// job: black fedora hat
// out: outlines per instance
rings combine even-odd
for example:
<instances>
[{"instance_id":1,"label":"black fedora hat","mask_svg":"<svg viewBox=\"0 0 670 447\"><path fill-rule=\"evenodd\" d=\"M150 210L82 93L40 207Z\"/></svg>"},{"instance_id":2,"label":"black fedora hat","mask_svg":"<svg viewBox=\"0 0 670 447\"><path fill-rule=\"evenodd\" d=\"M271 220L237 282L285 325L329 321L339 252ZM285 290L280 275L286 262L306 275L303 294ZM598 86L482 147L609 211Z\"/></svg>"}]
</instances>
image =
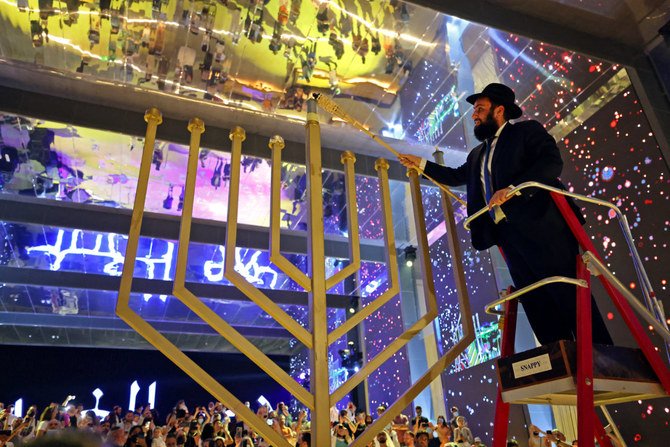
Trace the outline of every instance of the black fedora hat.
<instances>
[{"instance_id":1,"label":"black fedora hat","mask_svg":"<svg viewBox=\"0 0 670 447\"><path fill-rule=\"evenodd\" d=\"M510 119L515 119L520 117L523 113L520 107L515 104L515 94L513 90L505 85L498 83L491 83L486 86L481 93L474 94L467 97L466 100L469 104L474 104L476 100L482 97L488 98L488 99L497 104L502 105L506 108Z\"/></svg>"}]
</instances>

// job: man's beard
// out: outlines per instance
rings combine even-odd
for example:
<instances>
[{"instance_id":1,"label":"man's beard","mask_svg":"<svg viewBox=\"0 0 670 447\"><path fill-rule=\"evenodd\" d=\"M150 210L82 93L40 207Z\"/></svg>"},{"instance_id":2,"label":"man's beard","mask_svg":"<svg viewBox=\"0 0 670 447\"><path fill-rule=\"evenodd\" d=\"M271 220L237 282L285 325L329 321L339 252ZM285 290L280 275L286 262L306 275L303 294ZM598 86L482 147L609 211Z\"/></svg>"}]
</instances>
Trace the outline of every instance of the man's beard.
<instances>
[{"instance_id":1,"label":"man's beard","mask_svg":"<svg viewBox=\"0 0 670 447\"><path fill-rule=\"evenodd\" d=\"M498 126L495 120L494 120L492 111L490 111L486 118L486 120L481 122L474 129L474 134L477 139L482 142L494 136L498 129Z\"/></svg>"}]
</instances>

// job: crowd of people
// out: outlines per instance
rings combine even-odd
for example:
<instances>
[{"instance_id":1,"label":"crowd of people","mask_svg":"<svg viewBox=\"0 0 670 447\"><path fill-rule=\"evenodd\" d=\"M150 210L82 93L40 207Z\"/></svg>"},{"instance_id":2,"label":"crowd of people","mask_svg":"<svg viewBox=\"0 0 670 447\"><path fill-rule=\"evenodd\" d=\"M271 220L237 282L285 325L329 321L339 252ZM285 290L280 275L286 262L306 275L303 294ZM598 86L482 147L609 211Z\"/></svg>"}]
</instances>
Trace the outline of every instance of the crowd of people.
<instances>
[{"instance_id":1,"label":"crowd of people","mask_svg":"<svg viewBox=\"0 0 670 447\"><path fill-rule=\"evenodd\" d=\"M237 417L220 403L211 402L206 406L187 407L185 400L180 400L166 417L162 417L150 404L139 406L133 411L125 411L119 406L114 406L112 411L92 410L85 411L82 405L61 405L53 402L41 411L35 406L31 406L23 417L14 415L12 405L7 408L0 402L0 447L41 446L40 439L58 440L75 434L86 436L89 442L85 444L106 447L272 447L246 422ZM421 406L416 406L413 418L403 414L397 415L392 422L377 433L367 447L485 447L480 437L473 435L464 416L460 415L457 406L450 409L450 419L440 414L434 423L424 416ZM255 414L291 444L300 447L312 447L309 415L304 409L293 413L283 401L273 409L268 405L259 405ZM374 416L350 403L343 409L332 407L330 412L331 432L331 447L347 447L374 422ZM577 439L569 442L559 430L543 430L530 423L527 447L578 447ZM615 447L621 446L617 437L606 428L607 435ZM380 417L387 409L382 404L375 411ZM509 440L506 447L516 447L520 445L516 440Z\"/></svg>"},{"instance_id":2,"label":"crowd of people","mask_svg":"<svg viewBox=\"0 0 670 447\"><path fill-rule=\"evenodd\" d=\"M444 447L451 446L468 447L473 446L480 447L484 446L480 438L474 436L468 427L465 417L459 414L457 407L452 407L450 420L441 414L434 423L424 416L421 406L416 406L414 415L411 419L403 414L397 415L392 422L376 435L374 441L369 445L376 447ZM363 433L374 420L373 416L362 410L357 410L354 404L350 402L346 409L339 410L335 407L331 408L332 442L331 447L344 447L348 445L358 436ZM386 411L386 406L380 405L376 411L379 417Z\"/></svg>"}]
</instances>

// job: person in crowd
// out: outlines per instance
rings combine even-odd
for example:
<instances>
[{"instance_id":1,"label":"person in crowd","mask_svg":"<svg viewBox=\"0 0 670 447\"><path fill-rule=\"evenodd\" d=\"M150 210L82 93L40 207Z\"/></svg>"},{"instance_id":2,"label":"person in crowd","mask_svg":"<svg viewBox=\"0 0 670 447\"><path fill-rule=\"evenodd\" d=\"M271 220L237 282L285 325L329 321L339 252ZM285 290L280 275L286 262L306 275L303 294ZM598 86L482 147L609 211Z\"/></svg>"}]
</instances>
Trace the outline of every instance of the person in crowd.
<instances>
[{"instance_id":1,"label":"person in crowd","mask_svg":"<svg viewBox=\"0 0 670 447\"><path fill-rule=\"evenodd\" d=\"M304 432L309 432L310 428L310 422L307 416L307 411L303 409L298 412L298 417L292 428L295 433L296 439L300 439L301 434Z\"/></svg>"},{"instance_id":2,"label":"person in crowd","mask_svg":"<svg viewBox=\"0 0 670 447\"><path fill-rule=\"evenodd\" d=\"M419 432L415 434L415 446L418 447L428 447L429 442L430 440L430 436L427 432L423 431L424 432Z\"/></svg>"},{"instance_id":3,"label":"person in crowd","mask_svg":"<svg viewBox=\"0 0 670 447\"><path fill-rule=\"evenodd\" d=\"M96 429L96 433L103 442L107 439L108 436L111 429L111 425L110 420L106 419L102 421L101 422Z\"/></svg>"},{"instance_id":4,"label":"person in crowd","mask_svg":"<svg viewBox=\"0 0 670 447\"><path fill-rule=\"evenodd\" d=\"M292 425L293 421L292 417L290 413L287 405L283 402L279 402L277 406L276 412L278 416L283 414L285 421L285 425L289 426L290 427Z\"/></svg>"},{"instance_id":5,"label":"person in crowd","mask_svg":"<svg viewBox=\"0 0 670 447\"><path fill-rule=\"evenodd\" d=\"M355 421L349 420L349 412L345 409L339 410L338 424L345 426L348 432L349 437L353 437L355 430Z\"/></svg>"},{"instance_id":6,"label":"person in crowd","mask_svg":"<svg viewBox=\"0 0 670 447\"><path fill-rule=\"evenodd\" d=\"M12 430L0 430L0 445L7 447L14 447L14 443L10 441L9 440L12 434Z\"/></svg>"},{"instance_id":7,"label":"person in crowd","mask_svg":"<svg viewBox=\"0 0 670 447\"><path fill-rule=\"evenodd\" d=\"M366 415L365 411L357 411L355 415L353 424L354 432L354 438L356 438L366 430L367 426L365 419L366 419Z\"/></svg>"},{"instance_id":8,"label":"person in crowd","mask_svg":"<svg viewBox=\"0 0 670 447\"><path fill-rule=\"evenodd\" d=\"M296 438L296 434L291 428L291 426L286 424L286 418L284 414L280 414L275 420L276 426L276 430L286 439L290 442L294 442Z\"/></svg>"},{"instance_id":9,"label":"person in crowd","mask_svg":"<svg viewBox=\"0 0 670 447\"><path fill-rule=\"evenodd\" d=\"M395 443L390 436L386 431L381 431L383 432L378 433L375 439L376 443L376 447L399 447L399 444Z\"/></svg>"},{"instance_id":10,"label":"person in crowd","mask_svg":"<svg viewBox=\"0 0 670 447\"><path fill-rule=\"evenodd\" d=\"M544 440L547 445L550 446L553 444L557 447L571 447L572 444L567 442L566 436L563 433L556 429L548 430ZM613 446L617 447L619 446L613 442Z\"/></svg>"},{"instance_id":11,"label":"person in crowd","mask_svg":"<svg viewBox=\"0 0 670 447\"><path fill-rule=\"evenodd\" d=\"M120 427L123 423L122 409L120 406L116 405L113 408L112 412L108 415L108 419L112 427Z\"/></svg>"},{"instance_id":12,"label":"person in crowd","mask_svg":"<svg viewBox=\"0 0 670 447\"><path fill-rule=\"evenodd\" d=\"M331 440L331 447L347 447L352 441L347 425L340 423L338 423L333 429Z\"/></svg>"},{"instance_id":13,"label":"person in crowd","mask_svg":"<svg viewBox=\"0 0 670 447\"><path fill-rule=\"evenodd\" d=\"M347 410L347 416L348 420L354 422L355 420L356 410L356 406L353 402L349 401L347 405L346 412Z\"/></svg>"},{"instance_id":14,"label":"person in crowd","mask_svg":"<svg viewBox=\"0 0 670 447\"><path fill-rule=\"evenodd\" d=\"M450 409L451 416L452 416L449 421L449 424L452 430L452 433L458 426L456 420L459 415L459 411L458 407L454 406Z\"/></svg>"},{"instance_id":15,"label":"person in crowd","mask_svg":"<svg viewBox=\"0 0 670 447\"><path fill-rule=\"evenodd\" d=\"M157 427L153 429L153 434L151 444L151 445L147 447L166 447L166 445L162 429L158 427Z\"/></svg>"},{"instance_id":16,"label":"person in crowd","mask_svg":"<svg viewBox=\"0 0 670 447\"><path fill-rule=\"evenodd\" d=\"M63 408L53 402L40 413L32 406L29 414L41 414L40 424L34 426L39 435L38 439L59 438L68 434L86 434L95 443L89 447L245 447L270 447L268 440L239 418L232 419L226 414L227 410L221 403L193 407L193 412L189 411L184 401L179 401L163 426L159 425L156 412L147 404L123 415L122 407L115 407L105 418L99 418L90 410L81 418L82 423L75 427L68 426L72 412L70 408ZM413 423L420 426L418 433L413 433L408 417L398 413L393 422L379 432L370 443L369 447L400 447L404 445L426 447L446 447L451 445L442 431L450 429L443 415L437 418L438 425L433 425L418 407ZM292 445L303 447L311 445L310 424L307 411L299 409L295 412L290 411L287 405L280 403L275 411L264 405L258 406L256 414L260 420L266 421ZM331 446L343 447L348 446L369 428L374 419L365 412L357 410L355 404L349 403L346 408L332 407L338 418L332 429ZM29 447L35 441L30 430L26 431L22 418L15 417L10 428L15 431L12 441L17 445ZM462 433L467 430L464 419L458 419ZM292 425L286 423L287 415L296 417ZM380 417L387 409L381 404L377 412ZM462 447L471 445L467 442L458 444Z\"/></svg>"},{"instance_id":17,"label":"person in crowd","mask_svg":"<svg viewBox=\"0 0 670 447\"><path fill-rule=\"evenodd\" d=\"M120 426L115 426L110 429L110 431L106 441L104 445L106 447L121 447L125 445L127 438L126 433Z\"/></svg>"},{"instance_id":18,"label":"person in crowd","mask_svg":"<svg viewBox=\"0 0 670 447\"><path fill-rule=\"evenodd\" d=\"M386 406L382 404L383 405L379 405L376 410L377 414L377 417L381 417L384 412L385 412L387 407ZM384 427L384 430L389 431L391 430L392 424L390 423Z\"/></svg>"},{"instance_id":19,"label":"person in crowd","mask_svg":"<svg viewBox=\"0 0 670 447\"><path fill-rule=\"evenodd\" d=\"M415 414L416 416L412 419L410 423L413 428L415 432L419 430L417 429L425 424L426 424L426 427L429 421L426 417L422 415L422 407L420 406L416 406L415 409Z\"/></svg>"},{"instance_id":20,"label":"person in crowd","mask_svg":"<svg viewBox=\"0 0 670 447\"><path fill-rule=\"evenodd\" d=\"M564 434L556 429L549 430L545 431L533 424L530 424L529 429L528 447L550 447L554 445L558 447L569 447L574 444L574 440L572 444L568 443Z\"/></svg>"},{"instance_id":21,"label":"person in crowd","mask_svg":"<svg viewBox=\"0 0 670 447\"><path fill-rule=\"evenodd\" d=\"M311 447L311 433L307 432L305 432L301 434L297 443L297 447Z\"/></svg>"},{"instance_id":22,"label":"person in crowd","mask_svg":"<svg viewBox=\"0 0 670 447\"><path fill-rule=\"evenodd\" d=\"M371 414L366 414L365 418L365 422L367 426L371 425L373 422L373 418Z\"/></svg>"},{"instance_id":23,"label":"person in crowd","mask_svg":"<svg viewBox=\"0 0 670 447\"><path fill-rule=\"evenodd\" d=\"M451 441L452 431L451 426L447 422L445 417L441 415L437 417L437 423L434 425L429 423L429 428L437 432L440 445L443 445Z\"/></svg>"},{"instance_id":24,"label":"person in crowd","mask_svg":"<svg viewBox=\"0 0 670 447\"><path fill-rule=\"evenodd\" d=\"M147 447L145 436L142 434L136 434L135 436L129 437L126 443L126 447Z\"/></svg>"},{"instance_id":25,"label":"person in crowd","mask_svg":"<svg viewBox=\"0 0 670 447\"><path fill-rule=\"evenodd\" d=\"M123 420L122 427L123 429L126 433L130 431L135 424L134 415L134 413L129 411L125 415Z\"/></svg>"},{"instance_id":26,"label":"person in crowd","mask_svg":"<svg viewBox=\"0 0 670 447\"><path fill-rule=\"evenodd\" d=\"M416 436L413 432L409 430L405 432L403 440L405 446L408 447L414 447L415 445L415 436Z\"/></svg>"},{"instance_id":27,"label":"person in crowd","mask_svg":"<svg viewBox=\"0 0 670 447\"><path fill-rule=\"evenodd\" d=\"M458 443L463 442L464 447L470 446L474 441L474 439L471 430L467 427L467 423L464 416L458 416L456 420L457 424L457 428L453 431L454 437L454 441Z\"/></svg>"},{"instance_id":28,"label":"person in crowd","mask_svg":"<svg viewBox=\"0 0 670 447\"><path fill-rule=\"evenodd\" d=\"M533 424L530 424L528 428L529 434L528 447L541 447L543 444L543 431Z\"/></svg>"}]
</instances>

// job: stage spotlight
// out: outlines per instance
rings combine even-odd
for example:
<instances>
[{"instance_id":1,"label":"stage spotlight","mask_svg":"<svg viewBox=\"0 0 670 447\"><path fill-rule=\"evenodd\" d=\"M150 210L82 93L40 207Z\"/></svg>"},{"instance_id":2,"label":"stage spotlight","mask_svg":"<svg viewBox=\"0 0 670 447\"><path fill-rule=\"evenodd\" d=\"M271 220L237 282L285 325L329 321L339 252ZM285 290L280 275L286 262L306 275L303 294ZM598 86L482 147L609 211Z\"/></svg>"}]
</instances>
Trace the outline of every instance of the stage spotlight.
<instances>
[{"instance_id":1,"label":"stage spotlight","mask_svg":"<svg viewBox=\"0 0 670 447\"><path fill-rule=\"evenodd\" d=\"M356 311L358 307L358 302L357 297L353 296L352 298L351 296L350 303L348 308L348 312L353 315Z\"/></svg>"},{"instance_id":2,"label":"stage spotlight","mask_svg":"<svg viewBox=\"0 0 670 447\"><path fill-rule=\"evenodd\" d=\"M346 349L340 349L338 352L340 356L341 360L341 366L347 370L350 375L352 375L358 372L362 366L363 353L358 350L355 345L354 341L349 341Z\"/></svg>"},{"instance_id":3,"label":"stage spotlight","mask_svg":"<svg viewBox=\"0 0 670 447\"><path fill-rule=\"evenodd\" d=\"M405 262L408 267L412 267L413 263L416 259L416 247L410 245L404 248L404 250Z\"/></svg>"}]
</instances>

